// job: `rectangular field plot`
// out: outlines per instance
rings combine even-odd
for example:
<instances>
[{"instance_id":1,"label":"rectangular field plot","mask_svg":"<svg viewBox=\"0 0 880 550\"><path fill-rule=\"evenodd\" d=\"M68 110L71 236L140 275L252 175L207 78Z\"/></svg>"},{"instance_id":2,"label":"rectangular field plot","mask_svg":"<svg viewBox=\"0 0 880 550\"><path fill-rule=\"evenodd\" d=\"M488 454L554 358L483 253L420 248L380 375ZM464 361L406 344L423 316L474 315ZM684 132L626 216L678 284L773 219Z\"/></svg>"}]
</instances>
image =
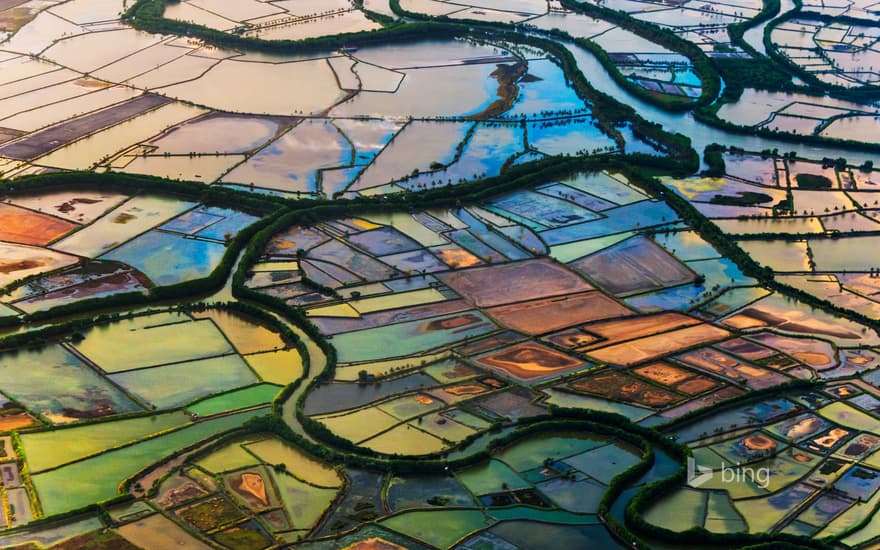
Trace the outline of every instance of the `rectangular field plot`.
<instances>
[{"instance_id":1,"label":"rectangular field plot","mask_svg":"<svg viewBox=\"0 0 880 550\"><path fill-rule=\"evenodd\" d=\"M612 318L635 315L631 310L600 292L593 291L585 293L531 301L496 307L488 310L489 315L503 325L515 330L532 335L541 334L580 324Z\"/></svg>"},{"instance_id":2,"label":"rectangular field plot","mask_svg":"<svg viewBox=\"0 0 880 550\"><path fill-rule=\"evenodd\" d=\"M542 237L550 246L596 237L631 231L642 228L658 226L672 223L678 219L676 212L663 202L651 200L640 201L603 212L607 217L596 220L548 230L541 233Z\"/></svg>"},{"instance_id":3,"label":"rectangular field plot","mask_svg":"<svg viewBox=\"0 0 880 550\"><path fill-rule=\"evenodd\" d=\"M0 390L19 402L29 410L41 415L55 423L65 423L85 419L97 418L115 414L137 411L141 408L115 387L81 362L75 356L59 345L55 345L36 350L10 352L0 355Z\"/></svg>"},{"instance_id":4,"label":"rectangular field plot","mask_svg":"<svg viewBox=\"0 0 880 550\"><path fill-rule=\"evenodd\" d=\"M412 510L382 520L381 525L400 532L414 539L439 548L452 548L456 542L470 534L492 526L495 522L479 510L462 509L458 510L444 510Z\"/></svg>"},{"instance_id":5,"label":"rectangular field plot","mask_svg":"<svg viewBox=\"0 0 880 550\"><path fill-rule=\"evenodd\" d=\"M244 445L250 452L256 455L266 464L286 464L289 471L294 472L296 476L314 485L321 487L340 487L343 483L337 471L328 465L313 458L297 448L274 438L270 438Z\"/></svg>"},{"instance_id":6,"label":"rectangular field plot","mask_svg":"<svg viewBox=\"0 0 880 550\"><path fill-rule=\"evenodd\" d=\"M143 112L167 104L170 100L161 96L151 94L147 94L96 113L77 118L31 135L26 138L0 148L0 155L11 158L29 160L38 157L67 143L86 136L98 130L126 120Z\"/></svg>"},{"instance_id":7,"label":"rectangular field plot","mask_svg":"<svg viewBox=\"0 0 880 550\"><path fill-rule=\"evenodd\" d=\"M473 300L475 304L481 307L488 307L515 302L589 290L593 287L564 267L546 259L537 259L495 266L456 271L439 275L440 279L461 294Z\"/></svg>"},{"instance_id":8,"label":"rectangular field plot","mask_svg":"<svg viewBox=\"0 0 880 550\"><path fill-rule=\"evenodd\" d=\"M729 335L727 331L708 324L694 326L607 347L589 352L592 357L604 362L623 365L630 365L658 358L697 345L724 339Z\"/></svg>"},{"instance_id":9,"label":"rectangular field plot","mask_svg":"<svg viewBox=\"0 0 880 550\"><path fill-rule=\"evenodd\" d=\"M95 262L38 278L30 284L15 289L25 296L22 300L16 296L15 307L29 314L78 301L103 297L121 293L146 291L150 285L146 278L133 270L117 264Z\"/></svg>"},{"instance_id":10,"label":"rectangular field plot","mask_svg":"<svg viewBox=\"0 0 880 550\"><path fill-rule=\"evenodd\" d=\"M233 354L235 350L213 322L209 320L191 321L188 316L172 317L161 315L133 319L94 328L87 333L85 339L75 345L76 349L108 373L113 373L146 367L176 363L217 356Z\"/></svg>"},{"instance_id":11,"label":"rectangular field plot","mask_svg":"<svg viewBox=\"0 0 880 550\"><path fill-rule=\"evenodd\" d=\"M682 400L683 396L676 393L645 382L623 372L611 369L606 369L601 372L579 380L571 385L573 389L617 401L621 401L652 408L663 408Z\"/></svg>"},{"instance_id":12,"label":"rectangular field plot","mask_svg":"<svg viewBox=\"0 0 880 550\"><path fill-rule=\"evenodd\" d=\"M589 365L585 362L576 358L563 354L545 346L530 342L525 342L495 353L483 356L476 360L478 364L499 373L524 382L534 382L558 376Z\"/></svg>"},{"instance_id":13,"label":"rectangular field plot","mask_svg":"<svg viewBox=\"0 0 880 550\"><path fill-rule=\"evenodd\" d=\"M65 252L90 257L96 257L136 236L162 224L177 215L194 207L194 203L163 197L145 195L132 198L89 226L56 243L53 248Z\"/></svg>"},{"instance_id":14,"label":"rectangular field plot","mask_svg":"<svg viewBox=\"0 0 880 550\"><path fill-rule=\"evenodd\" d=\"M389 349L398 356L405 356L435 348L447 346L465 339L494 330L495 326L481 313L475 311L443 316L427 320L407 322L338 335L333 338L333 345L337 348L340 362L350 362L367 361L387 358Z\"/></svg>"},{"instance_id":15,"label":"rectangular field plot","mask_svg":"<svg viewBox=\"0 0 880 550\"><path fill-rule=\"evenodd\" d=\"M614 295L629 295L692 282L696 276L694 272L672 255L649 239L638 235L594 254L568 264L573 268L587 276L598 285Z\"/></svg>"},{"instance_id":16,"label":"rectangular field plot","mask_svg":"<svg viewBox=\"0 0 880 550\"><path fill-rule=\"evenodd\" d=\"M119 527L117 531L121 536L134 544L143 545L149 545L155 548L165 548L178 547L196 550L209 550L211 547L197 539L175 523L161 514L157 513Z\"/></svg>"},{"instance_id":17,"label":"rectangular field plot","mask_svg":"<svg viewBox=\"0 0 880 550\"><path fill-rule=\"evenodd\" d=\"M443 440L428 433L411 424L402 424L362 443L362 445L380 453L391 454L423 455L438 452L444 449L447 445Z\"/></svg>"},{"instance_id":18,"label":"rectangular field plot","mask_svg":"<svg viewBox=\"0 0 880 550\"><path fill-rule=\"evenodd\" d=\"M186 425L190 422L189 417L182 412L177 411L159 415L106 422L64 429L26 434L22 436L22 444L27 454L28 464L31 474L54 468L127 443L131 443L155 433Z\"/></svg>"},{"instance_id":19,"label":"rectangular field plot","mask_svg":"<svg viewBox=\"0 0 880 550\"><path fill-rule=\"evenodd\" d=\"M15 281L72 265L78 263L79 259L74 256L40 248L23 245L0 243L0 286L5 286Z\"/></svg>"},{"instance_id":20,"label":"rectangular field plot","mask_svg":"<svg viewBox=\"0 0 880 550\"><path fill-rule=\"evenodd\" d=\"M171 285L207 277L219 264L226 251L225 245L214 242L183 237L179 235L160 231L150 231L118 247L101 257L101 259L117 261L134 267L147 276L157 286Z\"/></svg>"},{"instance_id":21,"label":"rectangular field plot","mask_svg":"<svg viewBox=\"0 0 880 550\"><path fill-rule=\"evenodd\" d=\"M253 184L259 187L278 190L310 193L317 192L318 170L323 169L350 165L353 154L351 146L339 131L328 121L304 121L221 179L226 183Z\"/></svg>"},{"instance_id":22,"label":"rectangular field plot","mask_svg":"<svg viewBox=\"0 0 880 550\"><path fill-rule=\"evenodd\" d=\"M266 413L265 408L203 421L180 430L125 447L54 470L33 476L32 479L44 511L48 516L76 509L118 496L119 480L125 479L167 455L228 430L238 427L248 419Z\"/></svg>"},{"instance_id":23,"label":"rectangular field plot","mask_svg":"<svg viewBox=\"0 0 880 550\"><path fill-rule=\"evenodd\" d=\"M376 408L368 407L353 412L328 416L314 417L314 419L322 423L335 434L356 443L369 439L378 433L389 429L401 422L396 418Z\"/></svg>"},{"instance_id":24,"label":"rectangular field plot","mask_svg":"<svg viewBox=\"0 0 880 550\"><path fill-rule=\"evenodd\" d=\"M699 324L698 320L682 314L668 312L659 314L641 316L625 319L594 323L584 328L589 334L602 339L602 343L597 343L594 347L604 346L613 343L652 335L684 327L693 326ZM589 350L589 345L581 347Z\"/></svg>"},{"instance_id":25,"label":"rectangular field plot","mask_svg":"<svg viewBox=\"0 0 880 550\"><path fill-rule=\"evenodd\" d=\"M30 245L44 245L74 229L76 225L70 222L44 214L5 204L0 204L0 240L8 242Z\"/></svg>"},{"instance_id":26,"label":"rectangular field plot","mask_svg":"<svg viewBox=\"0 0 880 550\"><path fill-rule=\"evenodd\" d=\"M529 191L520 191L492 201L493 210L498 211L501 215L514 216L531 228L537 230L563 226L599 218L600 215L576 205L563 199ZM571 193L578 193L573 188Z\"/></svg>"},{"instance_id":27,"label":"rectangular field plot","mask_svg":"<svg viewBox=\"0 0 880 550\"><path fill-rule=\"evenodd\" d=\"M148 403L162 409L181 406L205 396L258 382L257 378L240 356L236 355L218 357L118 373L110 376L113 381ZM272 386L271 392L274 397L277 388Z\"/></svg>"},{"instance_id":28,"label":"rectangular field plot","mask_svg":"<svg viewBox=\"0 0 880 550\"><path fill-rule=\"evenodd\" d=\"M277 350L285 347L285 343L279 334L262 325L257 321L232 311L226 311L215 309L202 312L194 312L192 316L198 319L211 319L222 331L235 347L238 352L244 355Z\"/></svg>"},{"instance_id":29,"label":"rectangular field plot","mask_svg":"<svg viewBox=\"0 0 880 550\"><path fill-rule=\"evenodd\" d=\"M90 223L128 198L127 196L118 193L87 191L44 191L37 194L18 195L8 199L10 203L33 211L44 212L53 216L82 224Z\"/></svg>"}]
</instances>

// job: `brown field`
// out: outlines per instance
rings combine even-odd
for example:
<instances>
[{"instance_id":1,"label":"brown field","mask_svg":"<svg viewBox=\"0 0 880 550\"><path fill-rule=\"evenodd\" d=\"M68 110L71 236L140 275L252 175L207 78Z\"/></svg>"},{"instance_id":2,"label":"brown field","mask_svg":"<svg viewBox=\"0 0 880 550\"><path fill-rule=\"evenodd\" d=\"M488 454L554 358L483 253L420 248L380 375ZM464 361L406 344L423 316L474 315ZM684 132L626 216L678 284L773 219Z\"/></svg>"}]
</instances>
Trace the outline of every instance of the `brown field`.
<instances>
[{"instance_id":1,"label":"brown field","mask_svg":"<svg viewBox=\"0 0 880 550\"><path fill-rule=\"evenodd\" d=\"M20 137L23 133L17 130L6 128L0 127L0 144L4 143L13 139ZM3 0L0 0L0 10L2 10ZM28 0L24 0L22 3Z\"/></svg>"},{"instance_id":2,"label":"brown field","mask_svg":"<svg viewBox=\"0 0 880 550\"><path fill-rule=\"evenodd\" d=\"M741 362L734 358L712 348L703 348L683 354L677 358L685 363L710 372L715 373L730 379L744 382L752 389L760 389L774 386L789 380L787 377L773 371Z\"/></svg>"},{"instance_id":3,"label":"brown field","mask_svg":"<svg viewBox=\"0 0 880 550\"><path fill-rule=\"evenodd\" d=\"M766 322L757 317L755 317L745 314L737 314L721 321L727 326L739 330L743 330L769 326Z\"/></svg>"},{"instance_id":4,"label":"brown field","mask_svg":"<svg viewBox=\"0 0 880 550\"><path fill-rule=\"evenodd\" d=\"M686 353L679 358L688 363L716 373L723 374L731 373L733 368L741 363L733 358L716 350L709 348L705 348Z\"/></svg>"},{"instance_id":5,"label":"brown field","mask_svg":"<svg viewBox=\"0 0 880 550\"><path fill-rule=\"evenodd\" d=\"M737 329L746 329L762 327L772 327L789 332L807 334L814 336L823 335L844 339L854 340L861 339L860 335L842 326L836 326L818 319L806 317L802 311L794 309L788 310L776 307L772 303L758 302L723 320L724 325Z\"/></svg>"},{"instance_id":6,"label":"brown field","mask_svg":"<svg viewBox=\"0 0 880 550\"><path fill-rule=\"evenodd\" d=\"M653 381L665 386L670 386L692 377L694 373L688 371L671 365L667 363L657 362L634 369L634 372Z\"/></svg>"},{"instance_id":7,"label":"brown field","mask_svg":"<svg viewBox=\"0 0 880 550\"><path fill-rule=\"evenodd\" d=\"M717 344L719 348L749 360L763 359L774 355L776 351L742 338L736 338Z\"/></svg>"},{"instance_id":8,"label":"brown field","mask_svg":"<svg viewBox=\"0 0 880 550\"><path fill-rule=\"evenodd\" d=\"M470 344L466 344L455 348L456 352L464 356L470 356L482 353L523 340L523 336L511 331L496 334Z\"/></svg>"},{"instance_id":9,"label":"brown field","mask_svg":"<svg viewBox=\"0 0 880 550\"><path fill-rule=\"evenodd\" d=\"M501 392L497 392L491 395L480 399L477 403L479 407L501 416L505 416L514 420L525 417L537 415L547 411L533 403L534 395L520 388L515 388L510 390Z\"/></svg>"},{"instance_id":10,"label":"brown field","mask_svg":"<svg viewBox=\"0 0 880 550\"><path fill-rule=\"evenodd\" d=\"M0 432L8 432L22 428L29 427L38 423L37 421L27 413L19 413L0 416Z\"/></svg>"},{"instance_id":11,"label":"brown field","mask_svg":"<svg viewBox=\"0 0 880 550\"><path fill-rule=\"evenodd\" d=\"M208 494L206 490L192 481L187 481L178 487L169 490L156 499L156 503L165 508L170 508L202 497Z\"/></svg>"},{"instance_id":12,"label":"brown field","mask_svg":"<svg viewBox=\"0 0 880 550\"><path fill-rule=\"evenodd\" d=\"M436 250L435 254L442 262L451 267L456 268L467 268L482 264L482 260L466 250L459 248L446 248Z\"/></svg>"},{"instance_id":13,"label":"brown field","mask_svg":"<svg viewBox=\"0 0 880 550\"><path fill-rule=\"evenodd\" d=\"M702 324L621 343L590 351L590 355L603 362L628 366L656 359L695 346L721 340L729 336L729 332L709 324Z\"/></svg>"},{"instance_id":14,"label":"brown field","mask_svg":"<svg viewBox=\"0 0 880 550\"><path fill-rule=\"evenodd\" d=\"M834 447L838 442L850 434L849 430L838 428L833 428L826 434L813 440L813 443L821 447L828 448Z\"/></svg>"},{"instance_id":15,"label":"brown field","mask_svg":"<svg viewBox=\"0 0 880 550\"><path fill-rule=\"evenodd\" d=\"M380 538L372 538L356 542L344 548L343 550L406 550L405 547L399 545Z\"/></svg>"},{"instance_id":16,"label":"brown field","mask_svg":"<svg viewBox=\"0 0 880 550\"><path fill-rule=\"evenodd\" d=\"M468 298L480 307L489 307L511 303L585 291L594 289L576 274L565 267L548 259L537 259L499 265L482 267L439 274L438 278L459 293Z\"/></svg>"},{"instance_id":17,"label":"brown field","mask_svg":"<svg viewBox=\"0 0 880 550\"><path fill-rule=\"evenodd\" d=\"M477 395L483 393L488 390L483 387L477 384L469 384L467 385L462 385L445 388L444 391L456 396L473 395Z\"/></svg>"},{"instance_id":18,"label":"brown field","mask_svg":"<svg viewBox=\"0 0 880 550\"><path fill-rule=\"evenodd\" d=\"M586 365L583 361L563 354L544 346L530 342L524 342L491 355L478 358L476 363L520 380L528 381L562 373Z\"/></svg>"},{"instance_id":19,"label":"brown field","mask_svg":"<svg viewBox=\"0 0 880 550\"><path fill-rule=\"evenodd\" d=\"M792 354L795 359L814 367L827 367L828 363L832 363L832 358L826 354L817 352L795 352Z\"/></svg>"},{"instance_id":20,"label":"brown field","mask_svg":"<svg viewBox=\"0 0 880 550\"><path fill-rule=\"evenodd\" d=\"M615 296L625 296L688 283L695 279L696 274L684 264L652 240L642 236L636 236L569 264L573 268L587 276L592 281Z\"/></svg>"},{"instance_id":21,"label":"brown field","mask_svg":"<svg viewBox=\"0 0 880 550\"><path fill-rule=\"evenodd\" d=\"M542 334L579 324L600 320L634 315L633 311L598 291L592 291L572 296L564 296L511 304L490 309L488 313L502 324L512 329L532 335Z\"/></svg>"},{"instance_id":22,"label":"brown field","mask_svg":"<svg viewBox=\"0 0 880 550\"><path fill-rule=\"evenodd\" d=\"M745 437L742 441L742 444L751 451L771 451L776 449L777 445L775 440L761 433L755 433Z\"/></svg>"},{"instance_id":23,"label":"brown field","mask_svg":"<svg viewBox=\"0 0 880 550\"><path fill-rule=\"evenodd\" d=\"M429 390L427 393L436 399L448 405L456 404L473 398L489 391L487 388L477 384L464 384L456 386Z\"/></svg>"},{"instance_id":24,"label":"brown field","mask_svg":"<svg viewBox=\"0 0 880 550\"><path fill-rule=\"evenodd\" d=\"M679 392L689 395L698 395L716 387L720 384L718 382L710 378L699 375L698 376L689 380L683 382L674 387Z\"/></svg>"},{"instance_id":25,"label":"brown field","mask_svg":"<svg viewBox=\"0 0 880 550\"><path fill-rule=\"evenodd\" d=\"M20 244L43 246L74 229L78 225L51 216L4 204L0 204L0 240Z\"/></svg>"},{"instance_id":26,"label":"brown field","mask_svg":"<svg viewBox=\"0 0 880 550\"><path fill-rule=\"evenodd\" d=\"M598 347L668 331L683 327L698 325L700 321L683 314L668 312L659 314L633 317L627 319L593 323L583 328L590 333L600 337L603 341L578 348L579 352Z\"/></svg>"},{"instance_id":27,"label":"brown field","mask_svg":"<svg viewBox=\"0 0 880 550\"><path fill-rule=\"evenodd\" d=\"M475 375L480 372L465 364L456 362L456 363L443 372L441 375L451 380L464 378Z\"/></svg>"},{"instance_id":28,"label":"brown field","mask_svg":"<svg viewBox=\"0 0 880 550\"><path fill-rule=\"evenodd\" d=\"M571 384L571 388L579 391L596 395L612 400L629 402L654 408L662 408L668 405L681 400L681 396L668 390L650 384L618 370L607 369L597 374Z\"/></svg>"},{"instance_id":29,"label":"brown field","mask_svg":"<svg viewBox=\"0 0 880 550\"><path fill-rule=\"evenodd\" d=\"M718 390L685 402L661 413L660 417L673 419L678 418L690 412L703 409L711 406L717 403L743 395L745 391L739 388L732 386L723 386Z\"/></svg>"},{"instance_id":30,"label":"brown field","mask_svg":"<svg viewBox=\"0 0 880 550\"><path fill-rule=\"evenodd\" d=\"M265 482L260 474L255 472L246 472L230 477L230 486L234 491L242 496L248 501L256 500L263 507L269 506L269 500L266 487Z\"/></svg>"},{"instance_id":31,"label":"brown field","mask_svg":"<svg viewBox=\"0 0 880 550\"><path fill-rule=\"evenodd\" d=\"M598 337L583 330L578 328L566 330L545 336L543 340L559 347L567 349L572 349L586 346L599 340Z\"/></svg>"}]
</instances>

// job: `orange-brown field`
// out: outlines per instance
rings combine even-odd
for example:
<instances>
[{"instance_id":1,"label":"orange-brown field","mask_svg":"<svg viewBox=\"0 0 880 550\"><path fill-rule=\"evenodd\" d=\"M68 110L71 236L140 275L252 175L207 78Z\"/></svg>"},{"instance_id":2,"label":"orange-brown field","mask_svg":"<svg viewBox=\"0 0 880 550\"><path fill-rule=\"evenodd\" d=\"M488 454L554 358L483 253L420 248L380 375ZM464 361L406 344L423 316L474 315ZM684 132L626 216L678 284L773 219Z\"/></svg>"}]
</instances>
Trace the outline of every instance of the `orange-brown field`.
<instances>
[{"instance_id":1,"label":"orange-brown field","mask_svg":"<svg viewBox=\"0 0 880 550\"><path fill-rule=\"evenodd\" d=\"M76 224L47 215L5 204L0 204L0 241L22 244L43 246L74 229Z\"/></svg>"},{"instance_id":2,"label":"orange-brown field","mask_svg":"<svg viewBox=\"0 0 880 550\"><path fill-rule=\"evenodd\" d=\"M636 236L568 264L614 296L626 296L663 288L685 284L693 281L696 275L690 268L649 238L642 236Z\"/></svg>"},{"instance_id":3,"label":"orange-brown field","mask_svg":"<svg viewBox=\"0 0 880 550\"><path fill-rule=\"evenodd\" d=\"M717 387L720 383L704 375L662 362L658 362L636 368L632 371L663 386L669 387L681 393L688 395L696 395Z\"/></svg>"},{"instance_id":4,"label":"orange-brown field","mask_svg":"<svg viewBox=\"0 0 880 550\"><path fill-rule=\"evenodd\" d=\"M517 333L511 331L507 331L491 336L482 339L472 343L463 345L455 348L456 352L464 356L469 356L481 354L492 350L524 340L525 337Z\"/></svg>"},{"instance_id":5,"label":"orange-brown field","mask_svg":"<svg viewBox=\"0 0 880 550\"><path fill-rule=\"evenodd\" d=\"M742 441L743 446L752 451L771 451L776 449L777 445L775 440L761 433L756 433L745 437Z\"/></svg>"},{"instance_id":6,"label":"orange-brown field","mask_svg":"<svg viewBox=\"0 0 880 550\"><path fill-rule=\"evenodd\" d=\"M840 428L833 428L825 435L813 440L813 443L824 448L830 448L835 446L840 441L851 433L851 431Z\"/></svg>"},{"instance_id":7,"label":"orange-brown field","mask_svg":"<svg viewBox=\"0 0 880 550\"><path fill-rule=\"evenodd\" d=\"M8 432L22 428L29 427L36 424L36 420L27 413L17 413L8 415L0 416L0 432Z\"/></svg>"},{"instance_id":8,"label":"orange-brown field","mask_svg":"<svg viewBox=\"0 0 880 550\"><path fill-rule=\"evenodd\" d=\"M483 393L487 390L483 387L477 384L469 384L467 385L462 385L445 388L445 391L453 395L459 396L464 395L475 395Z\"/></svg>"},{"instance_id":9,"label":"orange-brown field","mask_svg":"<svg viewBox=\"0 0 880 550\"><path fill-rule=\"evenodd\" d=\"M173 507L205 496L209 494L206 490L194 482L188 481L182 485L159 495L156 500L156 503L165 508Z\"/></svg>"},{"instance_id":10,"label":"orange-brown field","mask_svg":"<svg viewBox=\"0 0 880 550\"><path fill-rule=\"evenodd\" d=\"M683 398L675 393L648 383L618 370L607 369L597 374L589 376L570 385L573 389L613 400L624 401L656 408L661 408L678 401Z\"/></svg>"},{"instance_id":11,"label":"orange-brown field","mask_svg":"<svg viewBox=\"0 0 880 550\"><path fill-rule=\"evenodd\" d=\"M458 403L488 392L490 389L478 384L463 384L455 386L435 389L428 391L430 395L448 405Z\"/></svg>"},{"instance_id":12,"label":"orange-brown field","mask_svg":"<svg viewBox=\"0 0 880 550\"><path fill-rule=\"evenodd\" d=\"M579 276L564 266L547 259L537 259L505 264L455 271L437 275L441 280L456 291L471 300L480 307L489 307L523 301L575 293L594 289Z\"/></svg>"},{"instance_id":13,"label":"orange-brown field","mask_svg":"<svg viewBox=\"0 0 880 550\"><path fill-rule=\"evenodd\" d=\"M656 359L698 345L719 341L729 336L729 332L709 324L700 324L695 326L688 327L601 348L590 351L590 355L603 362L628 366Z\"/></svg>"},{"instance_id":14,"label":"orange-brown field","mask_svg":"<svg viewBox=\"0 0 880 550\"><path fill-rule=\"evenodd\" d=\"M233 490L248 501L258 504L257 508L262 507L267 507L270 503L266 485L264 479L259 473L253 472L243 472L243 473L235 475L230 478L230 485Z\"/></svg>"},{"instance_id":15,"label":"orange-brown field","mask_svg":"<svg viewBox=\"0 0 880 550\"><path fill-rule=\"evenodd\" d=\"M511 304L490 309L488 313L502 324L512 329L532 335L541 334L584 323L606 319L633 315L632 311L597 290L571 296L564 296Z\"/></svg>"},{"instance_id":16,"label":"orange-brown field","mask_svg":"<svg viewBox=\"0 0 880 550\"><path fill-rule=\"evenodd\" d=\"M740 361L717 350L710 348L703 348L687 352L677 358L682 362L731 379L744 381L753 389L759 389L773 386L785 382L789 378L770 370L754 366Z\"/></svg>"},{"instance_id":17,"label":"orange-brown field","mask_svg":"<svg viewBox=\"0 0 880 550\"><path fill-rule=\"evenodd\" d=\"M447 248L435 251L437 256L445 264L453 268L467 268L479 265L483 262L478 257L463 249L459 248Z\"/></svg>"},{"instance_id":18,"label":"orange-brown field","mask_svg":"<svg viewBox=\"0 0 880 550\"><path fill-rule=\"evenodd\" d=\"M405 547L399 545L380 538L371 538L356 542L344 548L343 550L406 550Z\"/></svg>"},{"instance_id":19,"label":"orange-brown field","mask_svg":"<svg viewBox=\"0 0 880 550\"><path fill-rule=\"evenodd\" d=\"M808 317L805 312L794 309L787 310L770 303L762 301L745 308L736 314L721 321L729 327L741 330L766 327L774 327L788 332L812 335L822 335L851 340L858 340L860 335L843 326L832 325L819 319Z\"/></svg>"},{"instance_id":20,"label":"orange-brown field","mask_svg":"<svg viewBox=\"0 0 880 550\"><path fill-rule=\"evenodd\" d=\"M666 363L658 362L635 368L634 372L653 381L665 386L670 386L687 379L694 375L693 373Z\"/></svg>"},{"instance_id":21,"label":"orange-brown field","mask_svg":"<svg viewBox=\"0 0 880 550\"><path fill-rule=\"evenodd\" d=\"M634 317L618 320L594 323L584 327L585 330L600 337L602 341L578 349L584 351L593 348L664 332L683 327L698 325L700 321L683 314L669 312L659 314Z\"/></svg>"},{"instance_id":22,"label":"orange-brown field","mask_svg":"<svg viewBox=\"0 0 880 550\"><path fill-rule=\"evenodd\" d=\"M525 342L488 356L477 359L478 364L521 380L532 380L562 373L582 366L586 364L578 359L568 356L544 346L530 342Z\"/></svg>"},{"instance_id":23,"label":"orange-brown field","mask_svg":"<svg viewBox=\"0 0 880 550\"><path fill-rule=\"evenodd\" d=\"M774 350L742 338L734 338L718 344L717 347L745 359L754 361L755 360L768 358L778 352Z\"/></svg>"},{"instance_id":24,"label":"orange-brown field","mask_svg":"<svg viewBox=\"0 0 880 550\"><path fill-rule=\"evenodd\" d=\"M679 358L690 364L701 367L704 369L721 374L727 374L733 371L733 369L741 363L732 357L710 348L705 348L686 353Z\"/></svg>"},{"instance_id":25,"label":"orange-brown field","mask_svg":"<svg viewBox=\"0 0 880 550\"><path fill-rule=\"evenodd\" d=\"M674 387L675 390L688 395L697 395L705 392L718 386L719 382L707 377L699 375L683 382Z\"/></svg>"},{"instance_id":26,"label":"orange-brown field","mask_svg":"<svg viewBox=\"0 0 880 550\"><path fill-rule=\"evenodd\" d=\"M569 349L584 347L599 340L598 337L579 328L574 328L545 336L543 340L562 348Z\"/></svg>"}]
</instances>

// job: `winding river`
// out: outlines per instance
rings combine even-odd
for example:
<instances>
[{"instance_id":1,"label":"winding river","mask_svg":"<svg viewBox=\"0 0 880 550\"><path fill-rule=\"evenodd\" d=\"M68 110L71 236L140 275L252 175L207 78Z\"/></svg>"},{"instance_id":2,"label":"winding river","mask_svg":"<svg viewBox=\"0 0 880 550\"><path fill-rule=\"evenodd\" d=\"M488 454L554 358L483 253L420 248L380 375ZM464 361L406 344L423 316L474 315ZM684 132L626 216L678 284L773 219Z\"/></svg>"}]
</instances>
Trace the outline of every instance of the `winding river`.
<instances>
[{"instance_id":1,"label":"winding river","mask_svg":"<svg viewBox=\"0 0 880 550\"><path fill-rule=\"evenodd\" d=\"M859 151L828 145L817 145L805 144L731 132L705 124L695 119L691 113L672 113L664 111L632 95L614 81L594 55L573 43L561 42L572 53L580 69L595 88L622 103L632 106L644 119L660 124L668 130L681 133L689 137L694 148L700 153L707 144L716 143L739 148L749 151L762 151L768 149L777 149L784 152L795 151L800 157L815 159L844 157L852 164L859 164L867 160L876 160L880 156L875 153Z\"/></svg>"}]
</instances>

